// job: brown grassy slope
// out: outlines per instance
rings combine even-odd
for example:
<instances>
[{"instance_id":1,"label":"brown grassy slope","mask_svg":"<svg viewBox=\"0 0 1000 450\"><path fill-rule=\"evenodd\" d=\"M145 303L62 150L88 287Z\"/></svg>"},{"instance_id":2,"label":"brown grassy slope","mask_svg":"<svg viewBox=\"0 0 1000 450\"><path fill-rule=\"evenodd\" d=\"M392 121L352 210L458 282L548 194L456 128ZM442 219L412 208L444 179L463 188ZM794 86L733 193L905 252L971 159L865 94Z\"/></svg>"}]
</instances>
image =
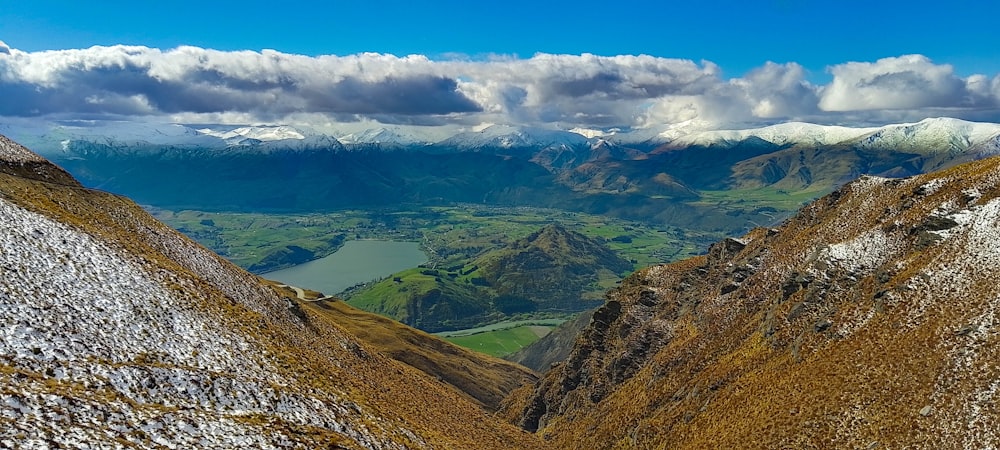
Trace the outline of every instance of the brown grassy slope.
<instances>
[{"instance_id":1,"label":"brown grassy slope","mask_svg":"<svg viewBox=\"0 0 1000 450\"><path fill-rule=\"evenodd\" d=\"M779 230L754 230L742 239L716 244L707 256L639 271L611 293L565 363L548 372L538 385L512 393L504 413L527 429L537 429L563 448L892 448L905 447L942 448L995 447L1000 445L998 396L1000 392L1000 324L996 319L1000 294L1000 158L994 158L900 181L865 177L808 206Z\"/></svg>"},{"instance_id":2,"label":"brown grassy slope","mask_svg":"<svg viewBox=\"0 0 1000 450\"><path fill-rule=\"evenodd\" d=\"M258 278L243 271L158 222L131 201L110 194L84 189L73 183L62 184L36 181L5 172L0 175L0 194L5 200L73 227L145 262L146 269L172 281L169 286L194 302L203 313L214 318L217 326L242 333L265 347L268 354L260 357L276 368L286 383L275 387L289 394L334 400L347 407L346 426L378 437L382 442L411 447L462 448L537 448L542 445L532 436L496 420L453 389L415 369L390 358L314 312L300 308L275 294L271 288L262 284ZM275 417L246 416L245 420L269 422L268 426L290 434L300 445L324 447L336 445L356 447L338 430L300 426ZM247 365L260 365L261 361L247 361ZM145 364L136 355L135 365ZM117 399L127 405L130 398ZM44 378L45 374L30 374Z\"/></svg>"},{"instance_id":3,"label":"brown grassy slope","mask_svg":"<svg viewBox=\"0 0 1000 450\"><path fill-rule=\"evenodd\" d=\"M320 319L330 321L391 358L409 365L436 379L455 387L459 392L468 395L469 399L480 404L489 411L496 411L504 397L519 386L534 383L539 377L523 366L459 347L437 337L387 318L360 310L338 300L332 301L300 302L301 307L317 315Z\"/></svg>"}]
</instances>

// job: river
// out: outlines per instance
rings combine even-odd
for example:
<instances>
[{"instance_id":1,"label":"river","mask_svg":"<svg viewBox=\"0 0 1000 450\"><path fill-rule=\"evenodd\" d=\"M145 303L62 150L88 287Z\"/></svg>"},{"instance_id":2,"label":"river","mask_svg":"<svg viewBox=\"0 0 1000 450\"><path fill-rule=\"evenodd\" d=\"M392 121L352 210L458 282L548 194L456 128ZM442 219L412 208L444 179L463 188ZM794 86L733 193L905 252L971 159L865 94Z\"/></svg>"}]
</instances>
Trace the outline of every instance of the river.
<instances>
[{"instance_id":1,"label":"river","mask_svg":"<svg viewBox=\"0 0 1000 450\"><path fill-rule=\"evenodd\" d=\"M354 285L390 275L403 270L415 267L427 261L427 255L422 252L417 242L407 242L372 240L353 240L347 242L336 252L326 257L311 261L288 268L262 274L264 278L307 289L319 291L327 295L336 294Z\"/></svg>"}]
</instances>

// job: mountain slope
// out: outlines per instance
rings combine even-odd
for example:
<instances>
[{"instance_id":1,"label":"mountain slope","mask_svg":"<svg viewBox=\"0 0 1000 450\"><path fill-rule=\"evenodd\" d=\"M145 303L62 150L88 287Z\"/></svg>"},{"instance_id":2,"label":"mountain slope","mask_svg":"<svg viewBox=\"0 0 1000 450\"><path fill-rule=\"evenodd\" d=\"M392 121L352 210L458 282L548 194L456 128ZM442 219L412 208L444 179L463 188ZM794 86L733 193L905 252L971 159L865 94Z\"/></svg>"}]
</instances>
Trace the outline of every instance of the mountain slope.
<instances>
[{"instance_id":1,"label":"mountain slope","mask_svg":"<svg viewBox=\"0 0 1000 450\"><path fill-rule=\"evenodd\" d=\"M537 381L537 375L521 366L453 345L437 337L403 325L393 320L356 309L341 301L326 302L301 302L303 307L317 313L319 317L328 319L392 358L407 364L427 374L453 386L490 411L498 409L503 398L517 387Z\"/></svg>"},{"instance_id":2,"label":"mountain slope","mask_svg":"<svg viewBox=\"0 0 1000 450\"><path fill-rule=\"evenodd\" d=\"M742 238L714 244L708 255L637 272L609 295L609 301L597 311L565 363L551 369L535 387L518 390L509 398L505 414L525 428L538 431L563 448L760 448L821 447L844 448L986 448L1000 446L1000 411L996 407L1000 374L1000 345L996 313L1000 305L1000 158L993 158L906 180L864 177L807 206L779 229L756 229Z\"/></svg>"},{"instance_id":3,"label":"mountain slope","mask_svg":"<svg viewBox=\"0 0 1000 450\"><path fill-rule=\"evenodd\" d=\"M159 223L134 204L111 194L84 189L68 179L53 179L61 171L4 138L0 142L0 222L0 324L0 432L0 445L5 447L170 446L380 448L530 448L540 446L533 438L499 423L458 392L419 371L387 357L329 320L278 295L271 287ZM27 166L30 178L21 176Z\"/></svg>"}]
</instances>

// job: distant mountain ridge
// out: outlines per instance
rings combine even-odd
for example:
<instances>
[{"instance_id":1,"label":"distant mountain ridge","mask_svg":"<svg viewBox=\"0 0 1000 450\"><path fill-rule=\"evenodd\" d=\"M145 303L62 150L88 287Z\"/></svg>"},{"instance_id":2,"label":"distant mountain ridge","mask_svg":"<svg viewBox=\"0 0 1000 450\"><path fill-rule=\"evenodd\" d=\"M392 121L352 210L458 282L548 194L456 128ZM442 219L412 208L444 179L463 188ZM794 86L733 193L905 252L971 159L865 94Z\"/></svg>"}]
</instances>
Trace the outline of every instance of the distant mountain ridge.
<instances>
[{"instance_id":1,"label":"distant mountain ridge","mask_svg":"<svg viewBox=\"0 0 1000 450\"><path fill-rule=\"evenodd\" d=\"M594 130L567 131L497 125L464 132L434 142L403 127L387 127L342 136L347 144L331 136L285 127L219 127L210 133L231 136L228 141L196 130L215 129L209 126L114 124L116 137L103 135L100 127L65 126L45 132L38 126L27 131L36 142L49 142L49 157L87 185L127 195L143 203L168 209L308 212L393 205L475 203L490 205L548 207L714 232L741 233L756 224L775 223L809 201L861 175L912 176L1000 153L1000 125L940 118L874 128L852 128L799 123L788 123L748 130L695 132L679 126L649 138L653 130L621 130L602 136ZM630 142L628 135L647 140Z\"/></svg>"},{"instance_id":2,"label":"distant mountain ridge","mask_svg":"<svg viewBox=\"0 0 1000 450\"><path fill-rule=\"evenodd\" d=\"M445 130L432 134L410 131L405 127L377 127L359 131L327 134L287 125L230 126L109 122L25 127L9 124L2 128L7 134L35 144L44 154L59 149L66 141L115 142L132 145L139 143L170 145L198 145L210 147L249 146L278 142L289 148L296 148L295 142L325 136L329 142L335 140L344 145L384 145L390 148L432 145L436 147L464 150L478 150L532 148L588 148L602 142L616 146L653 146L668 145L672 147L731 145L753 137L778 145L830 145L851 142L885 148L903 146L917 148L940 144L942 138L955 145L958 149L985 145L1000 134L1000 125L941 117L927 119L914 123L891 124L882 126L853 127L790 122L756 128L709 130L679 127L665 134L645 129L619 130L605 133L595 130L565 130L496 124L477 130L460 130L439 138Z\"/></svg>"}]
</instances>

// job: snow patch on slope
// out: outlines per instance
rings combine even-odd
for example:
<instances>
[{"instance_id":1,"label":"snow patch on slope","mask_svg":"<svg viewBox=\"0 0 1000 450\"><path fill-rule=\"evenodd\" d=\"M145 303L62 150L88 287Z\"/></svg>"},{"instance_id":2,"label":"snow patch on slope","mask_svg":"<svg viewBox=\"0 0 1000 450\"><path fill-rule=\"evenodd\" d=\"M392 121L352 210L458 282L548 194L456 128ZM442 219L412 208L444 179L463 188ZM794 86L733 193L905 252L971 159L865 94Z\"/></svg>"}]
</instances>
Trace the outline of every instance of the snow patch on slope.
<instances>
[{"instance_id":1,"label":"snow patch on slope","mask_svg":"<svg viewBox=\"0 0 1000 450\"><path fill-rule=\"evenodd\" d=\"M825 258L829 263L843 267L852 272L870 271L883 265L890 259L901 246L901 242L887 235L882 230L876 229L867 232L850 240L831 245L821 251L821 257Z\"/></svg>"},{"instance_id":2,"label":"snow patch on slope","mask_svg":"<svg viewBox=\"0 0 1000 450\"><path fill-rule=\"evenodd\" d=\"M355 414L331 393L314 391L308 394L286 391L281 373L266 360L267 347L227 328L198 308L185 289L169 289L170 284L186 282L168 274L150 275L140 262L126 259L122 254L83 233L0 199L0 328L0 385L8 388L0 392L0 446L20 445L43 448L51 446L87 447L94 442L128 442L132 445L179 447L190 445L228 447L238 443L264 448L279 447L289 439L281 428L270 428L266 421L242 419L253 416L279 418L286 422L332 429L372 446L381 446L369 431L348 429L343 417Z\"/></svg>"},{"instance_id":3,"label":"snow patch on slope","mask_svg":"<svg viewBox=\"0 0 1000 450\"><path fill-rule=\"evenodd\" d=\"M0 134L0 161L5 161L11 163L23 164L31 162L45 162L46 160L33 152Z\"/></svg>"},{"instance_id":4,"label":"snow patch on slope","mask_svg":"<svg viewBox=\"0 0 1000 450\"><path fill-rule=\"evenodd\" d=\"M305 139L305 135L295 128L288 126L275 126L271 127L263 126L258 127L241 127L226 131L220 131L207 128L197 129L198 133L223 139L228 140L247 138L266 142L279 140L294 139L298 140Z\"/></svg>"}]
</instances>

